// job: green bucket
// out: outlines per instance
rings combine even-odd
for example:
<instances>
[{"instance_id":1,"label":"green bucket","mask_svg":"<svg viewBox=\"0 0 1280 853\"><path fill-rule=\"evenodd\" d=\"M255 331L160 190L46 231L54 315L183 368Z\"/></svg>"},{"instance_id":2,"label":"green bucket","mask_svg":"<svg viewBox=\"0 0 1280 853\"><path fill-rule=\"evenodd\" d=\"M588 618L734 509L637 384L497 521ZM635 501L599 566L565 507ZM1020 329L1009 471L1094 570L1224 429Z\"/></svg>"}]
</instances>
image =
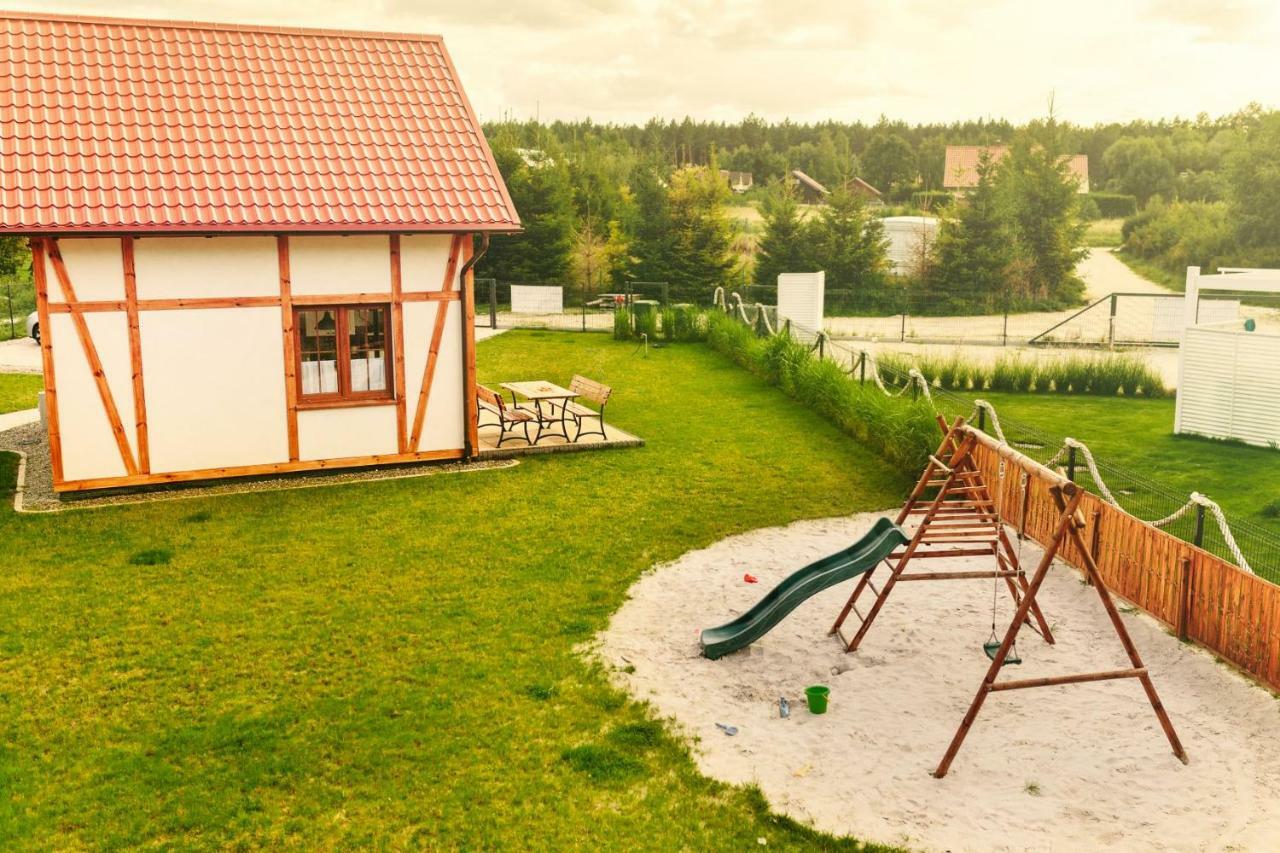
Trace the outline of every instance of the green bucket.
<instances>
[{"instance_id":1,"label":"green bucket","mask_svg":"<svg viewBox=\"0 0 1280 853\"><path fill-rule=\"evenodd\" d=\"M829 687L820 685L816 685L805 688L805 694L810 712L816 715L824 714L827 710L830 691Z\"/></svg>"}]
</instances>

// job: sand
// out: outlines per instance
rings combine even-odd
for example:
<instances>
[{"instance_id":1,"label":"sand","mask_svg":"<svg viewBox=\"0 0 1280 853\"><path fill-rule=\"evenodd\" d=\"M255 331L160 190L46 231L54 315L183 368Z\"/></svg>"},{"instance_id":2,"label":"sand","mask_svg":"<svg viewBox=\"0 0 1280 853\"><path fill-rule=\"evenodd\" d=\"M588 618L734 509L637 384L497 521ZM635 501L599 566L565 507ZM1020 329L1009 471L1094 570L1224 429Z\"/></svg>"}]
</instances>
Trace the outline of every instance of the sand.
<instances>
[{"instance_id":1,"label":"sand","mask_svg":"<svg viewBox=\"0 0 1280 853\"><path fill-rule=\"evenodd\" d=\"M991 695L946 779L931 776L989 665L980 647L990 633L991 582L976 580L899 584L860 650L848 656L826 632L852 586L848 583L810 599L755 646L713 662L699 656L698 633L739 614L795 569L854 541L880 514L799 523L735 536L656 568L638 581L596 647L621 684L691 736L701 771L730 783L757 783L775 809L827 832L926 850L1274 850L1280 847L1280 700L1200 650L1178 642L1153 620L1126 607L1124 619L1191 758L1188 766L1175 759L1137 680L1127 680L1016 691ZM1038 598L1058 638L1051 647L1025 629L1017 646L1025 663L1004 677L1031 677L1128 666L1095 592L1068 566L1053 568ZM826 716L811 715L804 706L803 687L817 682L831 686L831 706ZM921 562L928 570L986 567L979 558ZM1003 592L998 604L1002 626L1013 610ZM779 718L778 696L791 699L792 716ZM1033 567L1041 551L1028 542L1023 562ZM733 738L715 728L718 721L740 728ZM760 578L758 585L743 582L746 571Z\"/></svg>"}]
</instances>

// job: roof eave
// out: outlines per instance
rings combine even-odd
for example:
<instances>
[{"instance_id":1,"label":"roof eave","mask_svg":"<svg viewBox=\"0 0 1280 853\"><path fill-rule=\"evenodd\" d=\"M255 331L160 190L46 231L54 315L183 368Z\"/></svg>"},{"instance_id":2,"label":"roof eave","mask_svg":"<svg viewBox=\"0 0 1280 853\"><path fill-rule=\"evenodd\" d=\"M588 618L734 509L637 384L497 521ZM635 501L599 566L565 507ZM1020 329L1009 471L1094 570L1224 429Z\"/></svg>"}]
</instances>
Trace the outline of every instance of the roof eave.
<instances>
[{"instance_id":1,"label":"roof eave","mask_svg":"<svg viewBox=\"0 0 1280 853\"><path fill-rule=\"evenodd\" d=\"M299 233L300 234L347 234L351 233L388 234L462 234L469 233L514 234L524 231L520 223L469 224L465 223L421 224L376 223L368 224L316 224L263 223L248 225L201 224L186 225L124 224L93 226L0 226L0 235L23 236L119 236L143 234L153 236L197 236Z\"/></svg>"}]
</instances>

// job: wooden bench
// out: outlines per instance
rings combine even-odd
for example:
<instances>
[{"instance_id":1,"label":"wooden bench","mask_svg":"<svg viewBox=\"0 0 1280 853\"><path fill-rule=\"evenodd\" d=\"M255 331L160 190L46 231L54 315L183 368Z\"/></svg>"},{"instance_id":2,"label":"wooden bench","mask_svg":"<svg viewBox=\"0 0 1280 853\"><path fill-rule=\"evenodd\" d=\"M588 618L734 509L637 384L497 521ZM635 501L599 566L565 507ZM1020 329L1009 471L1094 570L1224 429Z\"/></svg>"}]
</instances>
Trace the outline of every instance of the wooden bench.
<instances>
[{"instance_id":1,"label":"wooden bench","mask_svg":"<svg viewBox=\"0 0 1280 853\"><path fill-rule=\"evenodd\" d=\"M530 424L539 422L537 416L531 412L515 408L508 408L501 396L485 386L477 385L477 400L479 412L494 415L497 419L496 423L481 424L477 426L498 426L500 430L497 446L500 447L507 438L523 436L527 444L532 444L528 431Z\"/></svg>"},{"instance_id":2,"label":"wooden bench","mask_svg":"<svg viewBox=\"0 0 1280 853\"><path fill-rule=\"evenodd\" d=\"M566 402L565 411L575 421L576 429L574 441L576 442L584 435L599 435L606 439L604 419L605 408L612 391L611 387L576 374L568 387L580 398L595 404L599 410L592 409L577 402ZM599 429L584 431L584 421L595 419Z\"/></svg>"}]
</instances>

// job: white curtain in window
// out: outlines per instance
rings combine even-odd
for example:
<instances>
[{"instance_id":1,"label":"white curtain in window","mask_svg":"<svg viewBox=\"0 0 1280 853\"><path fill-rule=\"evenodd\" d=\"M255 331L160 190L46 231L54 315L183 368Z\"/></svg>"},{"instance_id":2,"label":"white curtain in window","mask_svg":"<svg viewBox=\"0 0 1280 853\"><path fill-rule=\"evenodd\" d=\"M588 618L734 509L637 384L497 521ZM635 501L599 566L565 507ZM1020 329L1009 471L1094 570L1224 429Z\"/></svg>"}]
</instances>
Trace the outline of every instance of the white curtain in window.
<instances>
[{"instance_id":1,"label":"white curtain in window","mask_svg":"<svg viewBox=\"0 0 1280 853\"><path fill-rule=\"evenodd\" d=\"M336 361L332 360L302 362L302 392L305 395L309 394L338 393L338 378Z\"/></svg>"},{"instance_id":2,"label":"white curtain in window","mask_svg":"<svg viewBox=\"0 0 1280 853\"><path fill-rule=\"evenodd\" d=\"M386 389L385 360L382 354L375 355L371 354L366 357L360 358L352 358L351 363L351 383L353 392L370 391L380 391Z\"/></svg>"}]
</instances>

